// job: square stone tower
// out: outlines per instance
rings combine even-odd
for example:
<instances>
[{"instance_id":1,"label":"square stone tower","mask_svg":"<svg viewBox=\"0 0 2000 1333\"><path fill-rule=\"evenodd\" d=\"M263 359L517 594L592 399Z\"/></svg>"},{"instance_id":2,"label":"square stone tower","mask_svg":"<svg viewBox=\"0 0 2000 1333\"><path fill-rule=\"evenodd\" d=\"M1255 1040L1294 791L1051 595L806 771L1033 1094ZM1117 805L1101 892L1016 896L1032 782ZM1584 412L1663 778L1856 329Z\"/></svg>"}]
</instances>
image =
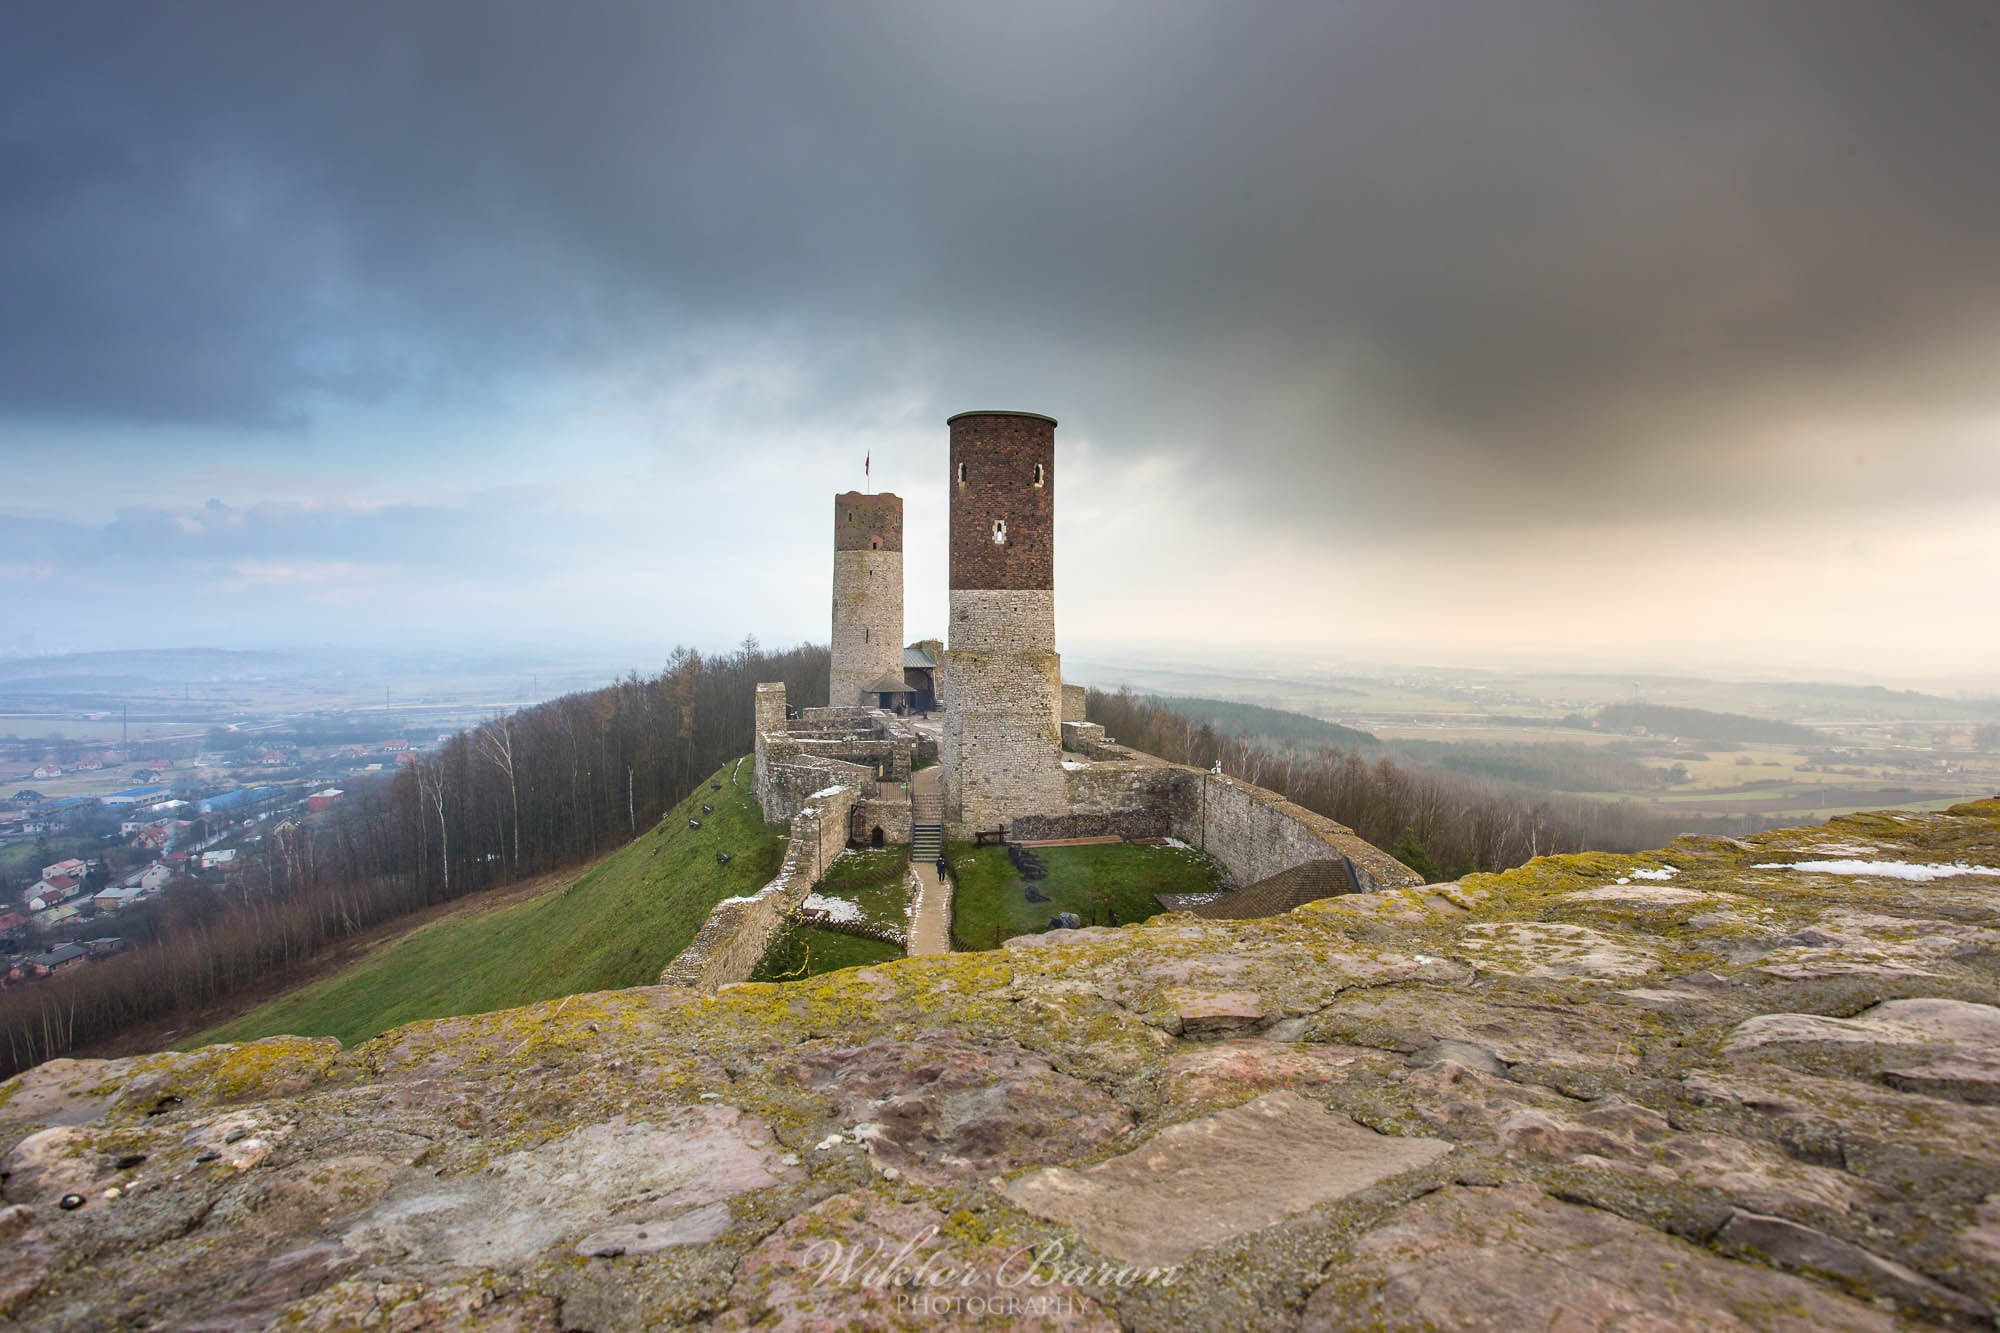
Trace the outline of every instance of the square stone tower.
<instances>
[{"instance_id":1,"label":"square stone tower","mask_svg":"<svg viewBox=\"0 0 2000 1333\"><path fill-rule=\"evenodd\" d=\"M939 696L945 712L941 758L946 825L955 838L1002 828L1021 815L1067 813L1068 803L1061 761L1061 678L1054 631L1053 574L1054 419L1025 411L966 412L950 418L949 646L939 661Z\"/></svg>"},{"instance_id":2,"label":"square stone tower","mask_svg":"<svg viewBox=\"0 0 2000 1333\"><path fill-rule=\"evenodd\" d=\"M833 707L878 706L877 686L903 689L903 510L901 498L891 493L873 494L849 492L834 496L834 564L829 702Z\"/></svg>"}]
</instances>

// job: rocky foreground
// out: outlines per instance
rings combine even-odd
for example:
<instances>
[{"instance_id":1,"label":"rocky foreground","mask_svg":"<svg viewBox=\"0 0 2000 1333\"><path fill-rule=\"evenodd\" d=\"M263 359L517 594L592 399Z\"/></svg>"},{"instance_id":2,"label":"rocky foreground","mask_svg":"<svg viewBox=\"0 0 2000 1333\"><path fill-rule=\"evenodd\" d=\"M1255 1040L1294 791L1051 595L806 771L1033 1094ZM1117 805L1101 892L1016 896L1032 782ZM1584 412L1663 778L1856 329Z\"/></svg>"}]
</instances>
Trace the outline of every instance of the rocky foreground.
<instances>
[{"instance_id":1,"label":"rocky foreground","mask_svg":"<svg viewBox=\"0 0 2000 1333\"><path fill-rule=\"evenodd\" d=\"M1161 918L1149 926L1050 933L993 953L927 958L717 996L644 988L405 1028L357 1049L293 1038L121 1061L55 1061L0 1087L0 1309L36 1327L841 1327L971 1322L1077 1327L1876 1328L1989 1324L2000 1294L2000 801L1930 815L1864 815L1742 842L1693 839L1645 857L1574 856L1431 888L1330 900L1261 922Z\"/></svg>"}]
</instances>

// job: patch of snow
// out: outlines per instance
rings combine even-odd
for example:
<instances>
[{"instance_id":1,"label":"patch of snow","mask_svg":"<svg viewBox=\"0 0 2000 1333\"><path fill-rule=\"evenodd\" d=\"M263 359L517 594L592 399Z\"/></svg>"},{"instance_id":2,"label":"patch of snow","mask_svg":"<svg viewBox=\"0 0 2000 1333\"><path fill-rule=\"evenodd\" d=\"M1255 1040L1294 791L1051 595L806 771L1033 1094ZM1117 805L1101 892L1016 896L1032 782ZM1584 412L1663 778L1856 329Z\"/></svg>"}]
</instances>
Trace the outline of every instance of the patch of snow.
<instances>
[{"instance_id":1,"label":"patch of snow","mask_svg":"<svg viewBox=\"0 0 2000 1333\"><path fill-rule=\"evenodd\" d=\"M1680 873L1678 868L1670 866L1635 870L1631 874L1631 878L1642 880L1665 881L1673 879Z\"/></svg>"},{"instance_id":2,"label":"patch of snow","mask_svg":"<svg viewBox=\"0 0 2000 1333\"><path fill-rule=\"evenodd\" d=\"M844 1136L837 1132L828 1135L814 1146L814 1151L819 1152L827 1151L845 1142Z\"/></svg>"},{"instance_id":3,"label":"patch of snow","mask_svg":"<svg viewBox=\"0 0 2000 1333\"><path fill-rule=\"evenodd\" d=\"M1173 849L1190 851L1195 850L1192 846L1177 838L1170 836L1163 840L1163 845Z\"/></svg>"},{"instance_id":4,"label":"patch of snow","mask_svg":"<svg viewBox=\"0 0 2000 1333\"><path fill-rule=\"evenodd\" d=\"M2000 868L1959 863L1925 865L1902 861L1811 860L1792 863L1758 863L1753 869L1791 869L1822 874L1877 876L1919 882L1969 875L2000 877Z\"/></svg>"},{"instance_id":5,"label":"patch of snow","mask_svg":"<svg viewBox=\"0 0 2000 1333\"><path fill-rule=\"evenodd\" d=\"M843 789L841 784L835 784L812 794L808 799L813 800L829 797L839 792Z\"/></svg>"},{"instance_id":6,"label":"patch of snow","mask_svg":"<svg viewBox=\"0 0 2000 1333\"><path fill-rule=\"evenodd\" d=\"M838 922L849 922L861 920L863 913L861 907L852 901L815 894L808 895L803 904L804 909L823 912L832 920Z\"/></svg>"},{"instance_id":7,"label":"patch of snow","mask_svg":"<svg viewBox=\"0 0 2000 1333\"><path fill-rule=\"evenodd\" d=\"M1067 759L1061 761L1063 769L1069 771L1080 771L1086 769L1089 765L1083 762Z\"/></svg>"},{"instance_id":8,"label":"patch of snow","mask_svg":"<svg viewBox=\"0 0 2000 1333\"><path fill-rule=\"evenodd\" d=\"M1419 953L1412 956L1419 965L1425 965L1437 963L1444 961L1441 957L1433 956Z\"/></svg>"}]
</instances>

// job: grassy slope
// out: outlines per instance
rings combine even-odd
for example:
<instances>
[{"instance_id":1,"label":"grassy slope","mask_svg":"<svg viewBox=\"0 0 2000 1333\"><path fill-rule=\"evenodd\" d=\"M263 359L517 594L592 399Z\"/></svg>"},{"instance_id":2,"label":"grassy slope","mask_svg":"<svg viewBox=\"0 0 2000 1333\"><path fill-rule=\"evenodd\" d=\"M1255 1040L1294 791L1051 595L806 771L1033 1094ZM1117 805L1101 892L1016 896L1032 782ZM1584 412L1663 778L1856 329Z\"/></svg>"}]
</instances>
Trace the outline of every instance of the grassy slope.
<instances>
[{"instance_id":1,"label":"grassy slope","mask_svg":"<svg viewBox=\"0 0 2000 1333\"><path fill-rule=\"evenodd\" d=\"M350 1045L412 1020L495 1010L571 994L653 983L666 963L690 941L714 903L722 898L754 892L775 874L783 855L784 830L764 827L751 787L747 764L732 787L731 764L718 771L719 793L706 783L651 830L580 874L565 889L478 916L448 919L386 944L350 967L190 1039L185 1047L278 1034L333 1035ZM733 853L729 866L715 863L718 848ZM699 814L704 801L717 807L712 815ZM689 817L701 818L702 829L689 829Z\"/></svg>"},{"instance_id":2,"label":"grassy slope","mask_svg":"<svg viewBox=\"0 0 2000 1333\"><path fill-rule=\"evenodd\" d=\"M1034 886L1050 900L1037 903L1026 900L1027 882L1020 880L1002 847L953 844L948 853L958 884L954 897L953 936L959 948L992 949L1011 936L1042 931L1051 917L1062 911L1075 912L1085 925L1127 924L1160 913L1155 894L1211 892L1221 888L1217 868L1205 855L1192 849L1124 844L1035 848L1050 873Z\"/></svg>"},{"instance_id":3,"label":"grassy slope","mask_svg":"<svg viewBox=\"0 0 2000 1333\"><path fill-rule=\"evenodd\" d=\"M820 897L845 899L861 907L863 921L901 931L907 927L907 846L874 850L852 850L842 853L828 866L822 883L815 891ZM750 978L756 981L785 980L904 957L902 948L880 941L811 926L793 924L779 934Z\"/></svg>"},{"instance_id":4,"label":"grassy slope","mask_svg":"<svg viewBox=\"0 0 2000 1333\"><path fill-rule=\"evenodd\" d=\"M819 897L843 899L854 903L862 910L862 919L873 924L904 931L907 921L909 851L905 845L877 850L850 850L840 855L828 866L822 882L815 892Z\"/></svg>"},{"instance_id":5,"label":"grassy slope","mask_svg":"<svg viewBox=\"0 0 2000 1333\"><path fill-rule=\"evenodd\" d=\"M780 934L752 974L752 981L777 981L817 975L850 967L874 964L904 957L904 950L892 944L815 927L791 925Z\"/></svg>"}]
</instances>

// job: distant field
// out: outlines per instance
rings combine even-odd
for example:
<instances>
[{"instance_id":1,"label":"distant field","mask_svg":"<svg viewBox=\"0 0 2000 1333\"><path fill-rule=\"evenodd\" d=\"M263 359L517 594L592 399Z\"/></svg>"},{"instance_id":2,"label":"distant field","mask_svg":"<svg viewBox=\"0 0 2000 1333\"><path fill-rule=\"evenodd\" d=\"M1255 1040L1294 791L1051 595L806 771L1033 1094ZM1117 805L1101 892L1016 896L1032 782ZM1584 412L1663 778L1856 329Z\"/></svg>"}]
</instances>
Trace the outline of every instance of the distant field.
<instances>
[{"instance_id":1,"label":"distant field","mask_svg":"<svg viewBox=\"0 0 2000 1333\"><path fill-rule=\"evenodd\" d=\"M1002 847L952 844L947 853L958 883L954 898L953 936L956 948L990 950L1012 936L1044 931L1050 918L1064 911L1076 913L1084 925L1119 925L1144 920L1163 911L1154 897L1160 893L1202 893L1220 889L1219 870L1206 855L1188 848L1117 844L1032 849L1048 868L1047 878L1031 883L1020 878ZM1027 898L1031 889L1047 899L1038 903Z\"/></svg>"},{"instance_id":2,"label":"distant field","mask_svg":"<svg viewBox=\"0 0 2000 1333\"><path fill-rule=\"evenodd\" d=\"M351 1045L409 1021L506 1008L575 993L650 984L696 933L715 901L756 891L775 874L783 855L784 831L764 827L745 763L738 784L729 782L733 764L717 771L720 792L705 784L651 830L549 894L479 915L450 918L386 943L351 966L182 1043L183 1048L278 1034L332 1035ZM718 849L733 854L727 867L716 863ZM700 830L688 828L689 817L702 819ZM713 814L700 814L703 802L715 805Z\"/></svg>"}]
</instances>

